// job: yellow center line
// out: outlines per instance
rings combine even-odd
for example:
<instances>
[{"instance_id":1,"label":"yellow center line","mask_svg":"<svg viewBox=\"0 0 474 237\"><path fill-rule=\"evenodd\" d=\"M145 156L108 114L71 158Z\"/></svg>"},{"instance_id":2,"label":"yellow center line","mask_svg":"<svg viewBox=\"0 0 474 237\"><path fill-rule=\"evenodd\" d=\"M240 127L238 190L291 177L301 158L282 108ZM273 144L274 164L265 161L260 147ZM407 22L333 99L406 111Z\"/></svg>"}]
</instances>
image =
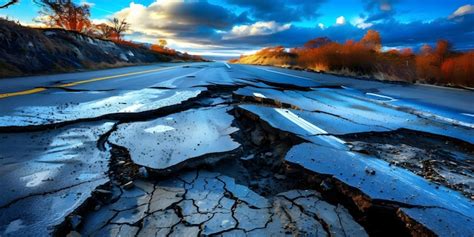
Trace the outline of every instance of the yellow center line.
<instances>
[{"instance_id":1,"label":"yellow center line","mask_svg":"<svg viewBox=\"0 0 474 237\"><path fill-rule=\"evenodd\" d=\"M83 84L112 79L130 76L143 74L162 71L171 69L179 67L188 66L186 65L180 65L178 66L168 67L143 71L135 72L104 77L96 78L68 83L64 84L56 85L49 88L53 88L56 87L61 88L70 87ZM37 88L32 89L16 92L15 92L0 94L0 99L17 96L26 95L42 92L48 90L48 88L39 87Z\"/></svg>"},{"instance_id":2,"label":"yellow center line","mask_svg":"<svg viewBox=\"0 0 474 237\"><path fill-rule=\"evenodd\" d=\"M37 88L33 89L17 92L8 93L0 94L0 99L6 98L8 97L12 97L16 96L25 95L37 93L47 90L46 88Z\"/></svg>"}]
</instances>

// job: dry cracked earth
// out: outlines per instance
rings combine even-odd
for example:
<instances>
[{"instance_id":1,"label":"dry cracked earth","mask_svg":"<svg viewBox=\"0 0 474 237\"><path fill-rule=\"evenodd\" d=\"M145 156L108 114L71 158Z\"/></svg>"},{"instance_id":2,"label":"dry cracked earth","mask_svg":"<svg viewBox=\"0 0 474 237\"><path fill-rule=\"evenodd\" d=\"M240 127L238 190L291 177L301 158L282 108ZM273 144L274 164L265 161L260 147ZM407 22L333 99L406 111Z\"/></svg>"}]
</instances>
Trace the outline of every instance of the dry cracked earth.
<instances>
[{"instance_id":1,"label":"dry cracked earth","mask_svg":"<svg viewBox=\"0 0 474 237\"><path fill-rule=\"evenodd\" d=\"M0 132L0 150L0 172L2 196L0 200L0 236L329 236L474 236L474 174L474 133L473 128L434 119L403 108L396 108L382 100L338 86L265 80L249 76L214 82L192 75L139 91L125 92L115 96L80 104L70 103L55 107L25 107L15 115L2 117ZM50 92L58 97L68 93L90 93L94 91L58 91Z\"/></svg>"}]
</instances>

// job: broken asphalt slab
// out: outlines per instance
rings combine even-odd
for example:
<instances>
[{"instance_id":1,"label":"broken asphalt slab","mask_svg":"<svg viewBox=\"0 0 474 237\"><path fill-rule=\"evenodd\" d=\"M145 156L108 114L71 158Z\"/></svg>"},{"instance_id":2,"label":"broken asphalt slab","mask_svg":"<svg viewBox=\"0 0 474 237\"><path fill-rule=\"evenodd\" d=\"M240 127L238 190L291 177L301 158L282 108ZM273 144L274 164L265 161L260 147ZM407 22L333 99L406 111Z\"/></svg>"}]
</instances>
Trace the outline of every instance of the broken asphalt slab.
<instances>
[{"instance_id":1,"label":"broken asphalt slab","mask_svg":"<svg viewBox=\"0 0 474 237\"><path fill-rule=\"evenodd\" d=\"M138 165L147 167L160 172L167 170L172 170L175 172L173 168L179 164L189 162L201 163L212 162L205 158L198 158L210 154L229 152L235 150L241 146L231 138L231 134L238 131L238 128L232 126L233 118L229 113L230 107L221 107L197 109L169 115L155 120L122 124L118 126L117 130L113 132L109 138L109 142L122 147L128 150L134 162Z\"/></svg>"},{"instance_id":2,"label":"broken asphalt slab","mask_svg":"<svg viewBox=\"0 0 474 237\"><path fill-rule=\"evenodd\" d=\"M461 192L467 197L474 200L474 170L472 170L474 163L474 145L456 140L430 134L407 130L398 130L392 132L353 134L342 136L341 138L347 141L352 151L366 154L384 160L389 163L409 170L416 174L421 176L434 183L444 185L450 188Z\"/></svg>"},{"instance_id":3,"label":"broken asphalt slab","mask_svg":"<svg viewBox=\"0 0 474 237\"><path fill-rule=\"evenodd\" d=\"M96 123L79 124L45 132L5 134L0 134L0 163L0 178L3 180L0 185L1 192L0 197L0 232L2 236L47 236L52 233L53 227L63 222L65 218L89 198L92 192L99 186L108 182L108 153L97 149L97 142L102 135L112 128L113 122L98 122Z\"/></svg>"},{"instance_id":4,"label":"broken asphalt slab","mask_svg":"<svg viewBox=\"0 0 474 237\"><path fill-rule=\"evenodd\" d=\"M29 95L36 105L18 106L14 103L10 103L2 105L4 115L0 117L0 127L22 127L29 126L48 125L83 119L96 119L102 116L114 114L130 114L151 111L166 107L180 104L185 101L199 96L207 88L196 88L181 90L157 89L145 89L134 91L122 91L117 94L114 92L85 92L77 94L69 92L55 92L47 94L37 94ZM55 106L51 106L51 100L56 100ZM84 98L89 98L85 103Z\"/></svg>"},{"instance_id":5,"label":"broken asphalt slab","mask_svg":"<svg viewBox=\"0 0 474 237\"><path fill-rule=\"evenodd\" d=\"M403 128L451 137L462 140L467 142L474 143L474 129L434 119L429 119L385 105L362 99L357 93L351 90L335 89L314 89L311 91L291 91L287 90L283 91L246 87L235 91L233 95L251 102L255 102L273 107L278 107L283 104L292 105L288 107L304 111L291 111L299 117L308 117L313 112L312 117L318 118L316 125L332 134L385 131L391 131ZM269 115L269 113L279 113L278 108L271 110L270 108L243 105L239 107L249 110L269 121L273 123L284 123L282 116L274 115ZM344 121L347 125L339 131L333 129L338 128ZM325 117L330 119L324 120Z\"/></svg>"},{"instance_id":6,"label":"broken asphalt slab","mask_svg":"<svg viewBox=\"0 0 474 237\"><path fill-rule=\"evenodd\" d=\"M474 232L472 228L474 221L474 203L455 191L430 183L424 179L404 169L393 166L382 160L347 151L329 148L310 143L305 143L293 147L286 156L285 160L290 163L301 166L309 171L324 175L328 175L349 186L360 191L371 201L391 203L396 206L403 207L402 212L409 217L440 236L454 235L459 236L473 236ZM447 228L438 228L441 222ZM436 216L436 218L426 218L423 213L432 217ZM459 223L468 223L460 226Z\"/></svg>"}]
</instances>

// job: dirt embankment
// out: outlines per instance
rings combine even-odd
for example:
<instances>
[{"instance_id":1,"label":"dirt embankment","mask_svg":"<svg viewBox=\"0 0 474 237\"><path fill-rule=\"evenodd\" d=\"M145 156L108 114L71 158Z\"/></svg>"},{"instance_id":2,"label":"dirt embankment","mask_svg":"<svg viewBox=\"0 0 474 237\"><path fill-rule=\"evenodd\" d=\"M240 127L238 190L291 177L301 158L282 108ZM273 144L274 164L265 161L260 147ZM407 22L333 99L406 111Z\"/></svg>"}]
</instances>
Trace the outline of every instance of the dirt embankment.
<instances>
[{"instance_id":1,"label":"dirt embankment","mask_svg":"<svg viewBox=\"0 0 474 237\"><path fill-rule=\"evenodd\" d=\"M75 71L89 69L97 69L142 64L160 62L183 61L201 61L201 58L180 53L179 52L174 55L166 55L151 51L146 46L136 45L126 45L118 44L114 42L90 37L82 34L58 29L38 29L26 27L17 24L0 18L0 78L5 77L55 73Z\"/></svg>"}]
</instances>

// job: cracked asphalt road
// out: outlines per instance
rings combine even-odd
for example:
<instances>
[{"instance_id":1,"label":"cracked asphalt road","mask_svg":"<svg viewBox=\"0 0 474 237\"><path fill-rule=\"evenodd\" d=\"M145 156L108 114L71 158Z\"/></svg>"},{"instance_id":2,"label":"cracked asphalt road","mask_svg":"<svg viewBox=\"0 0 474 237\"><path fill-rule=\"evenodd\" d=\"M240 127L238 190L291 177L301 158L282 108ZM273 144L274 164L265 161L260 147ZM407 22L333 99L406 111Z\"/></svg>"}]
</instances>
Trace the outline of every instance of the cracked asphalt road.
<instances>
[{"instance_id":1,"label":"cracked asphalt road","mask_svg":"<svg viewBox=\"0 0 474 237\"><path fill-rule=\"evenodd\" d=\"M474 236L474 106L474 92L456 89L388 83L276 68L244 65L230 65L215 63L164 64L77 73L0 80L0 232L0 236L296 236Z\"/></svg>"}]
</instances>

